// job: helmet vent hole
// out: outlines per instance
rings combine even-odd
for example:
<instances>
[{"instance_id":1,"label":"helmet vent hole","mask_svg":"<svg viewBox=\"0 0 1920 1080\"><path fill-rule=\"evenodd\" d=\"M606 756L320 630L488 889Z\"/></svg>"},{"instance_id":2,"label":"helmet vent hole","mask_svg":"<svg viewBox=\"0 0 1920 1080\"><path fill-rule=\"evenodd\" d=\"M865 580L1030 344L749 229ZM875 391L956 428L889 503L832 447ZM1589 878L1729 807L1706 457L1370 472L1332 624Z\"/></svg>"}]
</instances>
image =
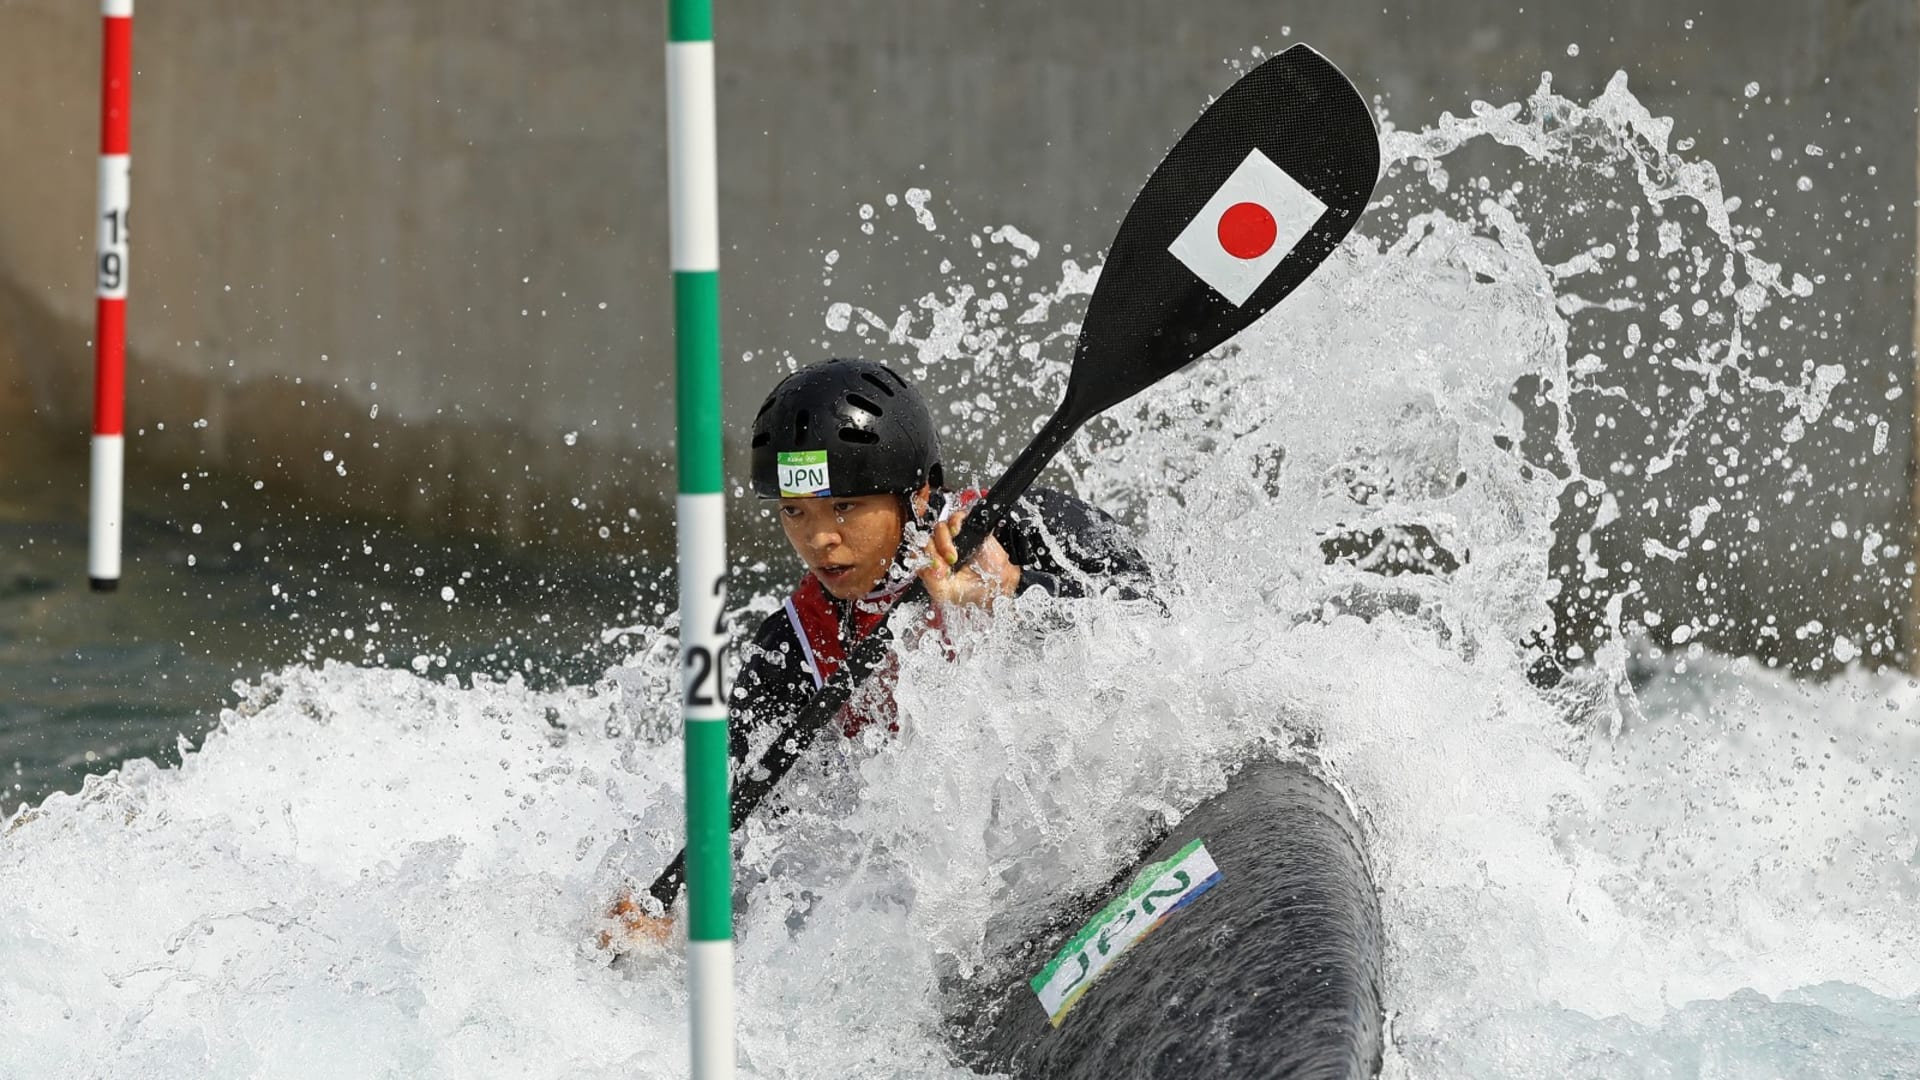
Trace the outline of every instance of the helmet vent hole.
<instances>
[{"instance_id":1,"label":"helmet vent hole","mask_svg":"<svg viewBox=\"0 0 1920 1080\"><path fill-rule=\"evenodd\" d=\"M874 444L880 442L881 438L879 434L865 429L849 426L840 428L839 437L846 442L860 444Z\"/></svg>"},{"instance_id":2,"label":"helmet vent hole","mask_svg":"<svg viewBox=\"0 0 1920 1080\"><path fill-rule=\"evenodd\" d=\"M883 409L873 401L857 393L848 393L845 398L848 403L876 417L883 415Z\"/></svg>"},{"instance_id":3,"label":"helmet vent hole","mask_svg":"<svg viewBox=\"0 0 1920 1080\"><path fill-rule=\"evenodd\" d=\"M888 397L895 396L896 391L875 374L870 372L862 373L862 379L873 386Z\"/></svg>"},{"instance_id":4,"label":"helmet vent hole","mask_svg":"<svg viewBox=\"0 0 1920 1080\"><path fill-rule=\"evenodd\" d=\"M754 435L751 444L752 448L757 449L768 445L771 441L771 434L763 431Z\"/></svg>"}]
</instances>

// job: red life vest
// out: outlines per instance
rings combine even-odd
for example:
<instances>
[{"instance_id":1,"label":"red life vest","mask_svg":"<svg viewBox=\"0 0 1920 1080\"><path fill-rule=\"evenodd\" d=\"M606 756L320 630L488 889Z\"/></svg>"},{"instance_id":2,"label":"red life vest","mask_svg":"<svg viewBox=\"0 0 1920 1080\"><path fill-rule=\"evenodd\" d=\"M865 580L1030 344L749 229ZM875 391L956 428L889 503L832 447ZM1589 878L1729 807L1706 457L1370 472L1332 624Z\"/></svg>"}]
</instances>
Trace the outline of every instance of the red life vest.
<instances>
[{"instance_id":1,"label":"red life vest","mask_svg":"<svg viewBox=\"0 0 1920 1080\"><path fill-rule=\"evenodd\" d=\"M850 642L866 636L886 617L896 597L909 587L911 581L886 584L851 604L851 637L843 639L842 608L816 576L808 572L783 605L803 652L803 668L811 677L817 689L844 664ZM844 733L851 738L871 723L884 720L889 731L898 731L897 714L890 689L898 661L890 657L886 666L874 676L883 688L875 697L859 692L838 715ZM970 506L986 493L974 488L948 499L936 522ZM940 621L936 610L932 622L937 627Z\"/></svg>"}]
</instances>

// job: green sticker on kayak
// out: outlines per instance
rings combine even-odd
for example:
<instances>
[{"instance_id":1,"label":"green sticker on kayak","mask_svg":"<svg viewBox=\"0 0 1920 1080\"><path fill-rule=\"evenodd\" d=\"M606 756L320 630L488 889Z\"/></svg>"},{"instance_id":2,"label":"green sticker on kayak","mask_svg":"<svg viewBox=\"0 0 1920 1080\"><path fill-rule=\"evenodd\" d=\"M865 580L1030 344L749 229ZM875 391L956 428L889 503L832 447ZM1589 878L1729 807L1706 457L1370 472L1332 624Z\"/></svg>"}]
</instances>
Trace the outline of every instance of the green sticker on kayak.
<instances>
[{"instance_id":1,"label":"green sticker on kayak","mask_svg":"<svg viewBox=\"0 0 1920 1080\"><path fill-rule=\"evenodd\" d=\"M1056 1027L1090 985L1126 949L1159 927L1174 913L1222 880L1221 872L1197 837L1168 860L1144 868L1130 887L1085 925L1029 983Z\"/></svg>"}]
</instances>

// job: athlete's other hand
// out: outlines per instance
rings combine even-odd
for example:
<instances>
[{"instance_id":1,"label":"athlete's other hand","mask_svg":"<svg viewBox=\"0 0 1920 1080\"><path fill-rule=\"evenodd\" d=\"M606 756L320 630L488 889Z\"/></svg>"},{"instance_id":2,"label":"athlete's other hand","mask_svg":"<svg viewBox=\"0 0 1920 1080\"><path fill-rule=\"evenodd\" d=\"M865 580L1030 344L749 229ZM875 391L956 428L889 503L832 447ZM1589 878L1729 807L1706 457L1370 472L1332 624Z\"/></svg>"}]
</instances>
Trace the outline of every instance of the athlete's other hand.
<instances>
[{"instance_id":1,"label":"athlete's other hand","mask_svg":"<svg viewBox=\"0 0 1920 1080\"><path fill-rule=\"evenodd\" d=\"M670 938L673 923L670 914L656 915L650 913L636 898L630 889L622 889L606 913L612 925L600 933L598 941L599 948L620 953L628 952L642 946L660 947Z\"/></svg>"}]
</instances>

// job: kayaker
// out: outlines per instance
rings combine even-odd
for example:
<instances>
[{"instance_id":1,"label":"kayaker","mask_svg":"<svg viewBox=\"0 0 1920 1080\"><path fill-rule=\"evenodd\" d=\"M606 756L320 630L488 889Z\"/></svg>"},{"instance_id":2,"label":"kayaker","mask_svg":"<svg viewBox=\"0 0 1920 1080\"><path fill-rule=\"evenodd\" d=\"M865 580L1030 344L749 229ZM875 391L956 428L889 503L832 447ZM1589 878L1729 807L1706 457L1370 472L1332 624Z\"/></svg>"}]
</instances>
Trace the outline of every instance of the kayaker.
<instances>
[{"instance_id":1,"label":"kayaker","mask_svg":"<svg viewBox=\"0 0 1920 1080\"><path fill-rule=\"evenodd\" d=\"M742 652L741 666L729 699L729 743L736 778L745 774L756 736L796 713L840 666L852 641L872 630L917 576L934 602L929 618L937 623L956 609L990 610L1024 590L1039 589L1058 597L1109 595L1127 599L1148 598L1153 583L1147 565L1123 527L1102 511L1057 489L1033 487L964 567L957 565L956 535L979 492L947 489L940 440L932 415L913 383L879 362L836 358L795 371L775 386L755 416L751 446L752 485L761 499L779 499L777 517L805 572L781 608L768 616ZM839 716L843 735L854 736L876 720L894 725L890 696L882 689L858 696ZM659 940L671 925L627 894L612 909L629 938ZM775 745L768 754L794 751Z\"/></svg>"}]
</instances>

